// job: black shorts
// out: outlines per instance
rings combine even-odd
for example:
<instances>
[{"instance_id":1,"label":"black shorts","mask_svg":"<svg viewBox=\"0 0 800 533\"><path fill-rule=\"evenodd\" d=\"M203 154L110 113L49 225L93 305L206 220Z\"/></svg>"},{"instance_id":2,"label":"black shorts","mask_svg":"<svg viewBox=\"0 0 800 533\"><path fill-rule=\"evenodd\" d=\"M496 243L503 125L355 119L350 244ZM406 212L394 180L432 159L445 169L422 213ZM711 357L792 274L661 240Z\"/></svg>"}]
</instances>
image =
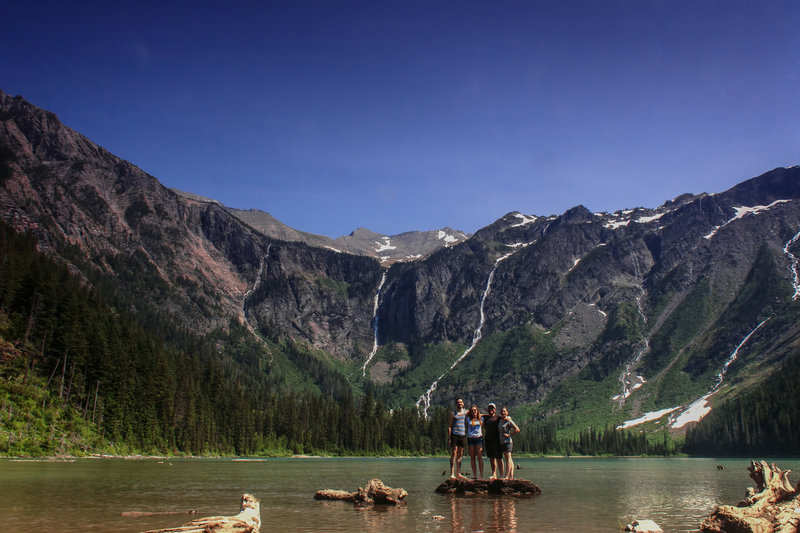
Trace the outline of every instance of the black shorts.
<instances>
[{"instance_id":1,"label":"black shorts","mask_svg":"<svg viewBox=\"0 0 800 533\"><path fill-rule=\"evenodd\" d=\"M503 455L500 445L499 439L494 439L488 438L484 440L484 449L488 458L495 459L502 459Z\"/></svg>"},{"instance_id":2,"label":"black shorts","mask_svg":"<svg viewBox=\"0 0 800 533\"><path fill-rule=\"evenodd\" d=\"M450 444L451 448L454 447L458 447L467 448L467 439L465 435L458 435L450 434Z\"/></svg>"}]
</instances>

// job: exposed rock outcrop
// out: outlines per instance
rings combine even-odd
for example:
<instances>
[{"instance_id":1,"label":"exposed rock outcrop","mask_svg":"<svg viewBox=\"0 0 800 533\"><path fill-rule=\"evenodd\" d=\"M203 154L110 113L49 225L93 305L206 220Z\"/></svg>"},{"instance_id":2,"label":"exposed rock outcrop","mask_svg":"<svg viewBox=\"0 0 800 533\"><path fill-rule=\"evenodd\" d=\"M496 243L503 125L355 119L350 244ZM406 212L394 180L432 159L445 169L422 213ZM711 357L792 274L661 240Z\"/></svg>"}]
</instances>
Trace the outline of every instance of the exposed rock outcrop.
<instances>
[{"instance_id":1,"label":"exposed rock outcrop","mask_svg":"<svg viewBox=\"0 0 800 533\"><path fill-rule=\"evenodd\" d=\"M433 403L443 405L457 393L481 405L497 399L497 382L503 382L503 401L511 407L544 399L550 391L578 373L598 384L614 375L635 376L652 403L667 408L701 396L744 335L768 316L771 320L754 335L730 372L781 361L797 344L800 334L791 299L800 289L796 274L800 245L800 167L778 168L717 194L683 195L658 207L595 214L580 205L556 217L509 213L464 240L446 231L385 236L359 229L339 243L369 249L373 257L339 253L328 242L277 231L274 218L260 222L210 200L172 192L146 173L60 123L56 115L0 92L0 219L36 238L39 248L60 257L85 279L109 282L119 294L133 295L125 304L136 310L155 310L199 335L230 326L232 320L243 320L268 341L300 344L319 353L304 359L287 354L291 372L303 372L332 355L339 361L324 368L327 383L342 383L355 367L387 387L386 397L414 399L436 381ZM436 251L416 262L382 262L384 252L398 253L403 247ZM451 366L473 339L480 326L481 340L459 369ZM630 415L647 403L638 397ZM366 361L384 366L373 374ZM304 242L277 241L276 234Z\"/></svg>"},{"instance_id":2,"label":"exposed rock outcrop","mask_svg":"<svg viewBox=\"0 0 800 533\"><path fill-rule=\"evenodd\" d=\"M528 480L522 479L496 479L492 480L486 479L449 478L436 488L434 492L448 494L483 493L507 495L515 494L528 495L536 495L542 492L540 488L534 483Z\"/></svg>"}]
</instances>

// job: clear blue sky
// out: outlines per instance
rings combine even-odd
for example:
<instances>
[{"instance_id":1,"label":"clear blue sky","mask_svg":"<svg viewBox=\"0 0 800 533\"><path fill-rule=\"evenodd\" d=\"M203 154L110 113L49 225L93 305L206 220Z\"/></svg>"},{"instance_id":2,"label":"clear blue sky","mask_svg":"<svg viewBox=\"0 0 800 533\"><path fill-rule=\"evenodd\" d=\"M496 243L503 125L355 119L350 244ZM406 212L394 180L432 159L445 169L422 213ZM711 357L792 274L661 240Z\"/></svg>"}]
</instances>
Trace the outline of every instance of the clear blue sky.
<instances>
[{"instance_id":1,"label":"clear blue sky","mask_svg":"<svg viewBox=\"0 0 800 533\"><path fill-rule=\"evenodd\" d=\"M158 178L163 184L219 200L230 207L263 209L296 229L337 237L362 226L386 234L451 227L472 233L512 210L539 215L558 214L579 203L595 211L656 206L682 193L718 192L775 167L800 164L800 1L658 0L447 1L420 0L197 2L48 2L7 0L0 5L0 89L56 113L64 123Z\"/></svg>"}]
</instances>

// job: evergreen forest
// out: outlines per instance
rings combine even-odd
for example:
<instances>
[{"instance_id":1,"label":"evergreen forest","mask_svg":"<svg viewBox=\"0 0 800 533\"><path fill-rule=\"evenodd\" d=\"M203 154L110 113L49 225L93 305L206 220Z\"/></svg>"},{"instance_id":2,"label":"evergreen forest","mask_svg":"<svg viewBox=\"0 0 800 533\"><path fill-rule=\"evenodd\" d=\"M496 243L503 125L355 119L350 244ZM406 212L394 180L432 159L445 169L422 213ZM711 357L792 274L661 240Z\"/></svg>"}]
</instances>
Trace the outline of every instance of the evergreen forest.
<instances>
[{"instance_id":1,"label":"evergreen forest","mask_svg":"<svg viewBox=\"0 0 800 533\"><path fill-rule=\"evenodd\" d=\"M364 391L335 379L326 382L325 369L301 347L293 345L275 346L271 361L243 325L233 322L227 328L202 337L175 325L156 309L141 308L113 290L113 285L79 277L64 263L38 252L35 240L0 223L0 456L35 456L116 454L276 456L298 454L341 455L434 455L447 453L447 409L434 407L426 418L414 407L387 409L369 385ZM685 451L665 433L649 435L639 431L620 431L611 426L564 434L555 422L516 420L524 431L515 438L515 451L534 454L583 455L670 455L684 451L701 455L730 453L796 453L800 398L795 384L800 376L800 357L793 358L768 381L715 410L687 436ZM317 386L297 386L274 360L283 358L315 375Z\"/></svg>"}]
</instances>

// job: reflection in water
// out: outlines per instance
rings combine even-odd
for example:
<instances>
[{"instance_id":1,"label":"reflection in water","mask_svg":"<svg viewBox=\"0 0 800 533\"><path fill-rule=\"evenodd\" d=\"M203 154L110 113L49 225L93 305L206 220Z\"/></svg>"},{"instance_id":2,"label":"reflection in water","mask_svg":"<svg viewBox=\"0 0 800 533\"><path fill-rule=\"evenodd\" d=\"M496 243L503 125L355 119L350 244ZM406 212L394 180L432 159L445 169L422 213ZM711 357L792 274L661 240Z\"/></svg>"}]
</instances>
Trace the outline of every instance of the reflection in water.
<instances>
[{"instance_id":1,"label":"reflection in water","mask_svg":"<svg viewBox=\"0 0 800 533\"><path fill-rule=\"evenodd\" d=\"M517 532L517 500L518 496L498 496L476 495L469 496L449 495L451 514L451 532L456 533L501 532Z\"/></svg>"},{"instance_id":2,"label":"reflection in water","mask_svg":"<svg viewBox=\"0 0 800 533\"><path fill-rule=\"evenodd\" d=\"M698 475L697 469L694 465L675 462L673 470L665 481L666 476L663 468L642 468L625 470L618 495L620 508L627 509L626 516L641 519L652 519L659 523L669 517L681 514L693 517L687 521L686 525L699 524L703 515L721 503L716 472L709 469L706 475Z\"/></svg>"},{"instance_id":3,"label":"reflection in water","mask_svg":"<svg viewBox=\"0 0 800 533\"><path fill-rule=\"evenodd\" d=\"M719 460L679 458L570 458L523 459L526 475L544 490L536 497L474 495L450 496L433 492L442 479L442 459L373 459L369 458L277 459L254 462L241 462L224 459L173 459L169 466L155 460L85 459L70 463L0 461L0 533L15 532L62 533L67 523L72 531L130 533L175 526L187 521L174 516L121 517L123 511L177 511L196 508L201 516L226 515L236 511L241 494L248 491L261 498L262 532L312 533L325 532L452 533L534 531L616 533L633 519L651 519L668 532L693 532L717 504L736 504L752 483L747 474L750 459L725 459L726 469L716 469ZM321 488L352 488L378 476L391 487L403 487L409 494L406 507L358 510L351 503L314 501L313 494ZM779 459L780 467L800 472L800 459Z\"/></svg>"},{"instance_id":4,"label":"reflection in water","mask_svg":"<svg viewBox=\"0 0 800 533\"><path fill-rule=\"evenodd\" d=\"M393 524L400 522L407 517L408 511L406 505L397 506L377 505L373 508L355 508L354 512L358 513L361 526L361 531L367 532L372 531L391 531L393 528Z\"/></svg>"}]
</instances>

